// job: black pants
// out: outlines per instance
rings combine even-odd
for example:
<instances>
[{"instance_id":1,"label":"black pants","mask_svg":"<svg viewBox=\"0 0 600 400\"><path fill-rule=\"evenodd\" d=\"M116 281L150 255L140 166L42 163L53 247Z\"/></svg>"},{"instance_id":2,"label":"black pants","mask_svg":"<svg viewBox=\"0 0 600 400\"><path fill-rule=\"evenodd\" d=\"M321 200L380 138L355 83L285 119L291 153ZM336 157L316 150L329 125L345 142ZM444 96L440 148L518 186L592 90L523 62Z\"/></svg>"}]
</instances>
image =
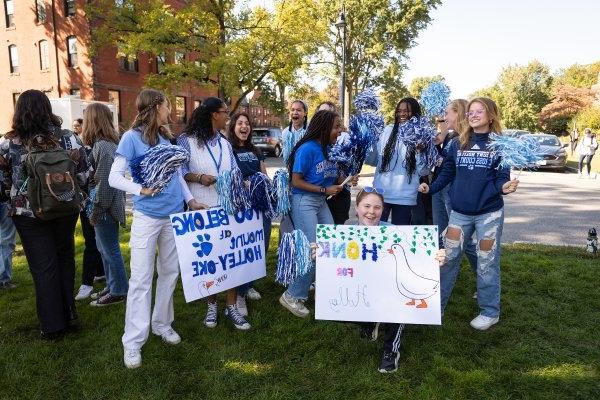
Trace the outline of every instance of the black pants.
<instances>
[{"instance_id":1,"label":"black pants","mask_svg":"<svg viewBox=\"0 0 600 400\"><path fill-rule=\"evenodd\" d=\"M83 255L82 280L83 285L93 286L94 277L99 276L105 276L102 259L97 247L95 236L95 231L89 220L84 210L80 214L81 226L85 244Z\"/></svg>"},{"instance_id":2,"label":"black pants","mask_svg":"<svg viewBox=\"0 0 600 400\"><path fill-rule=\"evenodd\" d=\"M583 165L587 163L587 174L589 175L591 171L591 163L594 155L592 154L590 155L580 155L579 162L579 173L581 173L583 169Z\"/></svg>"},{"instance_id":3,"label":"black pants","mask_svg":"<svg viewBox=\"0 0 600 400\"><path fill-rule=\"evenodd\" d=\"M414 206L404 205L400 205L388 203L384 203L384 207L382 213L381 221L386 221L387 223L391 213L391 223L394 225L411 225L411 211Z\"/></svg>"},{"instance_id":4,"label":"black pants","mask_svg":"<svg viewBox=\"0 0 600 400\"><path fill-rule=\"evenodd\" d=\"M349 218L349 212L351 204L351 195L350 191L344 188L342 191L327 201L328 206L332 215L335 225L343 225Z\"/></svg>"},{"instance_id":5,"label":"black pants","mask_svg":"<svg viewBox=\"0 0 600 400\"><path fill-rule=\"evenodd\" d=\"M74 232L77 219L77 213L69 216L58 218L48 221L22 216L14 216L13 220L20 237L35 287L37 313L41 329L45 333L57 332L67 327L68 322L77 318L73 292L74 288L75 267L74 252Z\"/></svg>"},{"instance_id":6,"label":"black pants","mask_svg":"<svg viewBox=\"0 0 600 400\"><path fill-rule=\"evenodd\" d=\"M399 352L401 343L401 335L404 328L405 324L393 323L380 323L379 330L384 332L383 333L384 351L389 352ZM360 322L359 325L370 330L374 329L375 323L369 322Z\"/></svg>"}]
</instances>

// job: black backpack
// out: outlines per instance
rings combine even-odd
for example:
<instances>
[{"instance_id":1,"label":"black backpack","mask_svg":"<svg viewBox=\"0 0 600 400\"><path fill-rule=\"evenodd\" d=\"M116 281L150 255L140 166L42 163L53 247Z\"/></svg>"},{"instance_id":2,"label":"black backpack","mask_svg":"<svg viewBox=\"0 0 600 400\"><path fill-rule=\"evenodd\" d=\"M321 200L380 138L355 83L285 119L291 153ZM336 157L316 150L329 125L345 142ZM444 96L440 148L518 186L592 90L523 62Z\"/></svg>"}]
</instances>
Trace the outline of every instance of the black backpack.
<instances>
[{"instance_id":1,"label":"black backpack","mask_svg":"<svg viewBox=\"0 0 600 400\"><path fill-rule=\"evenodd\" d=\"M50 135L35 135L31 141L25 163L25 168L27 179L27 195L32 210L35 216L43 220L49 220L78 213L81 209L84 197L76 179L76 170L77 164L71 152L62 148L57 138Z\"/></svg>"}]
</instances>

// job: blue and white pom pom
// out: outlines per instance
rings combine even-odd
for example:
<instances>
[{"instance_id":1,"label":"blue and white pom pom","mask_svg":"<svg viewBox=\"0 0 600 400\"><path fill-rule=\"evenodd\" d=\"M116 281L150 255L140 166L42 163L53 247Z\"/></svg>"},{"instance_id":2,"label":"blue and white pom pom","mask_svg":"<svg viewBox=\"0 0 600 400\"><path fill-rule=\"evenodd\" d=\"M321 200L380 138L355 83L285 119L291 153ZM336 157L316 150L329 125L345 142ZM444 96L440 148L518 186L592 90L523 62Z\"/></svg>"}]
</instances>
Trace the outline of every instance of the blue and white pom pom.
<instances>
[{"instance_id":1,"label":"blue and white pom pom","mask_svg":"<svg viewBox=\"0 0 600 400\"><path fill-rule=\"evenodd\" d=\"M538 161L543 159L541 154L539 142L532 136L511 137L506 135L500 135L494 133L489 136L491 141L487 148L496 151L500 158L500 162L497 168L512 168L519 169L536 167Z\"/></svg>"},{"instance_id":2,"label":"blue and white pom pom","mask_svg":"<svg viewBox=\"0 0 600 400\"><path fill-rule=\"evenodd\" d=\"M276 170L273 180L273 195L272 197L275 203L275 211L277 215L284 215L289 213L291 209L290 196L290 180L289 175L287 169L283 169Z\"/></svg>"},{"instance_id":3,"label":"blue and white pom pom","mask_svg":"<svg viewBox=\"0 0 600 400\"><path fill-rule=\"evenodd\" d=\"M424 158L423 162L428 168L432 168L436 162L438 154L433 141L437 134L436 130L426 117L413 117L399 126L398 135L399 138L410 151L415 151L420 148L421 157Z\"/></svg>"},{"instance_id":4,"label":"blue and white pom pom","mask_svg":"<svg viewBox=\"0 0 600 400\"><path fill-rule=\"evenodd\" d=\"M258 172L250 176L249 181L250 181L249 196L252 208L263 212L267 218L274 218L277 214L275 207L276 207L276 201L274 198L276 194L272 184L268 176L260 172Z\"/></svg>"},{"instance_id":5,"label":"blue and white pom pom","mask_svg":"<svg viewBox=\"0 0 600 400\"><path fill-rule=\"evenodd\" d=\"M151 148L142 156L135 159L130 162L130 166L131 172L134 182L142 184L143 186L160 192L168 185L174 173L176 173L181 166L189 161L189 154L184 148L174 145L158 145Z\"/></svg>"},{"instance_id":6,"label":"blue and white pom pom","mask_svg":"<svg viewBox=\"0 0 600 400\"><path fill-rule=\"evenodd\" d=\"M361 111L365 111L369 110L374 111L379 111L381 104L380 100L376 94L372 89L369 88L364 91L356 95L354 99L354 103L356 110Z\"/></svg>"},{"instance_id":7,"label":"blue and white pom pom","mask_svg":"<svg viewBox=\"0 0 600 400\"><path fill-rule=\"evenodd\" d=\"M278 251L278 257L275 280L281 284L287 286L294 282L298 277L304 275L310 270L312 263L310 244L304 233L298 229L283 235Z\"/></svg>"},{"instance_id":8,"label":"blue and white pom pom","mask_svg":"<svg viewBox=\"0 0 600 400\"><path fill-rule=\"evenodd\" d=\"M420 101L423 106L425 113L428 117L435 117L444 115L446 108L450 101L450 90L448 86L441 81L436 81L429 85L422 91Z\"/></svg>"},{"instance_id":9,"label":"blue and white pom pom","mask_svg":"<svg viewBox=\"0 0 600 400\"><path fill-rule=\"evenodd\" d=\"M218 175L215 185L219 200L220 205L222 206L226 213L232 215L238 212L250 209L251 207L248 191L241 172L238 167L231 170L225 171Z\"/></svg>"}]
</instances>

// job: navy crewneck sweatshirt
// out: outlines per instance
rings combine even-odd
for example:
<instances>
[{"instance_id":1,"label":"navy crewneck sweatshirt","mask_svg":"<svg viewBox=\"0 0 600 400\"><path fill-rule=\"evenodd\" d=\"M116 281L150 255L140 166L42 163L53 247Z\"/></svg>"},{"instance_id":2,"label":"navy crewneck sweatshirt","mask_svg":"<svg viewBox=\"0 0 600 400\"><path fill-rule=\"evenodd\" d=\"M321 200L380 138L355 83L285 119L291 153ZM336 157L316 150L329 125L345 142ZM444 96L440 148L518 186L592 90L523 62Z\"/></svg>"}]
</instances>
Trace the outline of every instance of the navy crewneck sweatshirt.
<instances>
[{"instance_id":1,"label":"navy crewneck sweatshirt","mask_svg":"<svg viewBox=\"0 0 600 400\"><path fill-rule=\"evenodd\" d=\"M446 157L442 165L442 169L436 180L430 185L430 194L436 193L451 183L450 196L452 209L462 214L471 215L480 215L499 210L503 207L502 190L502 185L510 180L510 168L498 168L500 159L496 152L488 149L489 139L489 133L482 134L472 134L468 144L464 150L460 148L459 140L452 140L448 147Z\"/></svg>"}]
</instances>

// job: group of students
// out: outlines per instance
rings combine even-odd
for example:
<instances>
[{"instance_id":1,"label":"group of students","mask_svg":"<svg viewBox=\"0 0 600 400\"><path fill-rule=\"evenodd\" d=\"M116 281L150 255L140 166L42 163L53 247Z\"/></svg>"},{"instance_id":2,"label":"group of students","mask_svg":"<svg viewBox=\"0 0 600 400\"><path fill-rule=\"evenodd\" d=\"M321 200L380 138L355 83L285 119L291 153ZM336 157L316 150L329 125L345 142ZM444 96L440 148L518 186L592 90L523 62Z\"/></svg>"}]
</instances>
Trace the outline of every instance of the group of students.
<instances>
[{"instance_id":1,"label":"group of students","mask_svg":"<svg viewBox=\"0 0 600 400\"><path fill-rule=\"evenodd\" d=\"M185 210L198 210L220 205L215 185L218 174L238 167L245 179L257 172L265 173L264 157L251 141L252 124L249 116L242 112L231 115L226 103L217 98L207 98L193 113L182 134L176 138L167 128L171 111L169 99L159 90L143 89L136 99L137 115L132 127L119 138L114 128L108 108L98 103L88 106L82 124L81 139L69 131L60 129L61 121L53 113L45 93L33 90L24 92L17 101L12 130L0 140L0 158L7 159L11 215L20 237L36 288L37 312L43 337L51 339L61 336L78 323L73 293L75 270L73 238L77 215L46 221L36 218L22 192L25 182L21 166L27 154L26 144L35 131L58 139L62 147L76 152L78 178L82 187L89 185L90 204L85 215L93 227L107 280L107 288L96 295L95 302L107 305L126 300L125 330L122 339L125 367L136 368L142 364L141 350L151 331L168 344L177 345L182 339L172 326L174 319L173 294L179 275L178 259L169 216ZM499 158L488 148L490 132L500 133L499 111L493 101L485 98L451 101L438 136L439 160L433 172L425 166L419 148L408 148L398 136L399 127L413 116L421 115L416 99L406 98L398 103L393 124L385 128L375 149L376 169L373 187L363 187L356 199L356 214L360 225L383 225L391 217L391 224L409 225L418 192L434 194L434 223L439 225L444 248L435 257L441 264L441 296L443 313L457 276L463 251L467 253L477 275L477 292L481 313L470 323L474 328L484 330L498 322L500 310L500 241L504 217L502 195L515 192L519 180L510 180L510 171L499 167ZM316 243L316 224L343 224L349 219L350 191L342 184L345 179L338 166L327 158L328 149L345 128L332 103L322 103L308 123L306 102L293 101L290 108L290 125L284 132L284 155L289 173L291 189L289 223L304 233L310 243ZM177 144L190 152L189 162L173 175L164 189L159 192L134 182L126 175L131 163L157 144ZM260 299L260 294L249 284L226 291L224 316L239 330L250 329L245 298ZM294 281L279 298L280 304L296 316L305 317L311 315L305 303L315 276L314 264L309 271ZM392 372L397 369L402 324L387 324L379 372ZM125 225L124 193L133 194L133 215L130 231L130 276L128 281L119 247L119 225ZM218 318L217 297L211 295L207 300L205 327L215 328ZM379 324L361 324L361 333L373 341L377 338ZM266 248L272 221L263 217ZM155 265L157 274L155 300L152 310L152 287ZM419 177L433 174L432 184L420 183ZM357 185L358 175L347 180L349 185Z\"/></svg>"}]
</instances>

